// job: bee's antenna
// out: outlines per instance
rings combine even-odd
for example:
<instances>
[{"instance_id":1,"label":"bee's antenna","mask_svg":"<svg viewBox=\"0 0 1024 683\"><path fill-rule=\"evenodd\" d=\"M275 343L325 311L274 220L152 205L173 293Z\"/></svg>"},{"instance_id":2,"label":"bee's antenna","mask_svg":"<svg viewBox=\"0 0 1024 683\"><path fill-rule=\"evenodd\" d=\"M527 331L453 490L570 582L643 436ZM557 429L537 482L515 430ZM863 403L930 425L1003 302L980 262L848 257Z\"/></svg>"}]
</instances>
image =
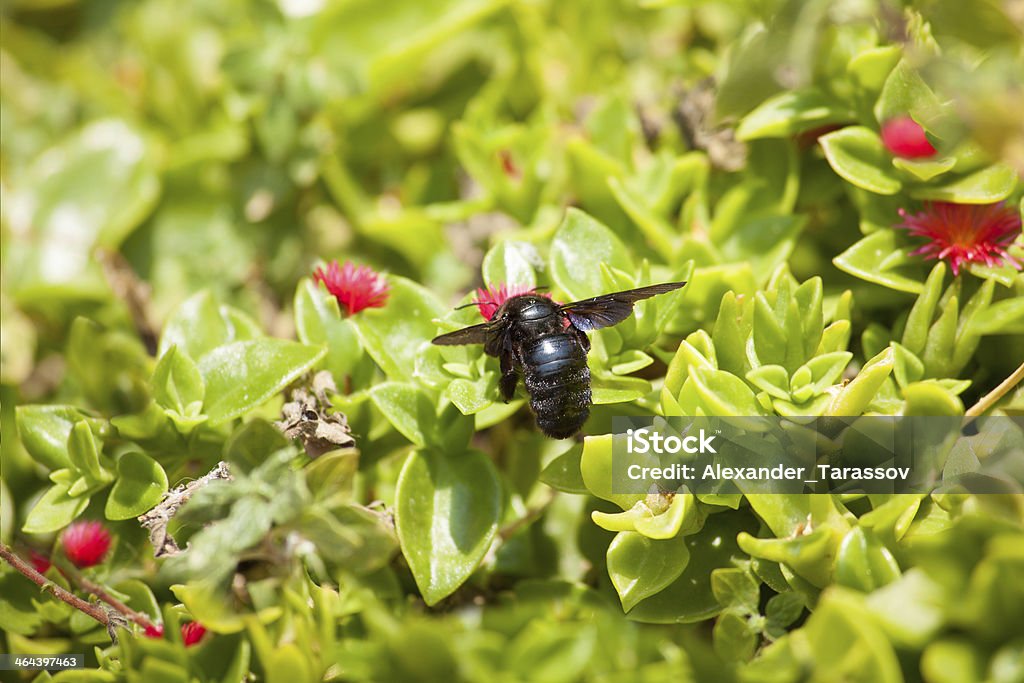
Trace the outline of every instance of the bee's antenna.
<instances>
[{"instance_id":1,"label":"bee's antenna","mask_svg":"<svg viewBox=\"0 0 1024 683\"><path fill-rule=\"evenodd\" d=\"M530 291L535 292L544 290L548 290L551 288L548 286L536 286Z\"/></svg>"},{"instance_id":2,"label":"bee's antenna","mask_svg":"<svg viewBox=\"0 0 1024 683\"><path fill-rule=\"evenodd\" d=\"M472 302L455 307L454 311L455 310L460 310L471 307L476 306L481 303L493 303L488 301L474 301Z\"/></svg>"}]
</instances>

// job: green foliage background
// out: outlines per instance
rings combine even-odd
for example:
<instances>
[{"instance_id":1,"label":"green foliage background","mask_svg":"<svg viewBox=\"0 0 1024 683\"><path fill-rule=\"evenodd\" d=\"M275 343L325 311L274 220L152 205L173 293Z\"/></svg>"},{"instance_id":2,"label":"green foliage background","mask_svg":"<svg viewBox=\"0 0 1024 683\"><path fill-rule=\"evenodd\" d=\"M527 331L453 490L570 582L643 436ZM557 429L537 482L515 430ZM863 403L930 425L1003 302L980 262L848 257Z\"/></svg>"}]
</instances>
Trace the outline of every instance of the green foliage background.
<instances>
[{"instance_id":1,"label":"green foliage background","mask_svg":"<svg viewBox=\"0 0 1024 683\"><path fill-rule=\"evenodd\" d=\"M1024 681L1024 500L1019 496L624 496L609 490L612 415L758 415L963 414L1024 360L1024 276L1012 268L972 266L959 276L909 253L922 243L894 225L928 200L1021 207L1024 12L1015 0L759 0L611 2L348 0L74 2L14 0L0 8L0 178L3 194L0 538L19 552L47 549L75 518L104 519L118 539L111 557L88 576L165 628L164 640L122 631L116 645L92 619L50 598L5 566L0 575L0 628L7 653L87 652L90 669L52 679L101 681L260 680L675 681ZM537 432L522 399L497 403L497 364L475 348L429 346L433 335L481 320L474 308L452 311L479 284L545 285L562 301L678 278L687 288L637 305L633 319L591 335L595 406L583 441L552 442ZM340 389L329 401L350 423L357 446L310 459L275 428L286 389L314 370L330 370ZM338 257L388 272L389 304L348 317L309 276L315 264ZM178 483L204 475L223 459L234 476L199 491L170 525L184 553L158 560L136 519ZM924 127L938 154L926 160L893 159L878 136L883 122L908 114ZM176 625L197 619L213 633L186 649ZM1020 388L985 409L1020 416Z\"/></svg>"}]
</instances>

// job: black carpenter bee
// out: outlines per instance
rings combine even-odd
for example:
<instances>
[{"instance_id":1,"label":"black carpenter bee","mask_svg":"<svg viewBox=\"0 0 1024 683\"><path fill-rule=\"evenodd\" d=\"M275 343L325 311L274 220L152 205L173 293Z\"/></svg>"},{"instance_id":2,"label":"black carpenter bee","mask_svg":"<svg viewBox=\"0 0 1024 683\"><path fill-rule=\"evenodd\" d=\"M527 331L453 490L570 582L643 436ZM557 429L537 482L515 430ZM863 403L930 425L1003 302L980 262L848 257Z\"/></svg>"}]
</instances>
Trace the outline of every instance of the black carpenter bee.
<instances>
[{"instance_id":1,"label":"black carpenter bee","mask_svg":"<svg viewBox=\"0 0 1024 683\"><path fill-rule=\"evenodd\" d=\"M533 292L511 296L498 307L487 322L438 336L431 343L439 345L483 344L486 354L499 358L501 374L499 389L506 403L514 396L520 373L524 376L525 385L538 426L547 435L553 438L568 438L580 430L588 417L591 403L591 386L587 355L591 345L586 332L618 324L630 316L635 302L683 287L686 282L671 282L608 294L566 304L558 304L547 297Z\"/></svg>"}]
</instances>

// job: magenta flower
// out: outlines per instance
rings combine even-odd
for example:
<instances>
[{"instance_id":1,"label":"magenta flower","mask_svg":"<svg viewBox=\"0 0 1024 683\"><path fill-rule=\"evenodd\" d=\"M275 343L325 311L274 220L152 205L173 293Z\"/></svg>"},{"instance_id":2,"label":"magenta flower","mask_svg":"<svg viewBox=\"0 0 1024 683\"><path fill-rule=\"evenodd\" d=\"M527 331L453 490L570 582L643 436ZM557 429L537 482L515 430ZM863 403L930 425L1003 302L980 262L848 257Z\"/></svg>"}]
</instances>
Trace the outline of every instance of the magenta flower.
<instances>
[{"instance_id":1,"label":"magenta flower","mask_svg":"<svg viewBox=\"0 0 1024 683\"><path fill-rule=\"evenodd\" d=\"M149 638L162 638L164 633L164 629L162 623L157 625L151 625L147 626L144 630L144 635Z\"/></svg>"},{"instance_id":2,"label":"magenta flower","mask_svg":"<svg viewBox=\"0 0 1024 683\"><path fill-rule=\"evenodd\" d=\"M188 647L199 643L207 631L199 622L190 622L181 626L181 633L185 646Z\"/></svg>"},{"instance_id":3,"label":"magenta flower","mask_svg":"<svg viewBox=\"0 0 1024 683\"><path fill-rule=\"evenodd\" d=\"M111 536L103 524L97 521L84 521L71 524L63 533L61 537L61 544L68 559L76 566L80 568L90 567L102 562L111 545Z\"/></svg>"},{"instance_id":4,"label":"magenta flower","mask_svg":"<svg viewBox=\"0 0 1024 683\"><path fill-rule=\"evenodd\" d=\"M477 305L481 316L488 320L492 318L500 306L508 299L514 296L533 292L534 288L524 285L510 285L503 283L496 286L492 286L486 289L480 288L476 290L476 298L473 303ZM550 296L545 293L537 292L544 296Z\"/></svg>"},{"instance_id":5,"label":"magenta flower","mask_svg":"<svg viewBox=\"0 0 1024 683\"><path fill-rule=\"evenodd\" d=\"M881 137L884 145L889 152L895 156L910 159L931 157L937 152L928 140L922 127L909 116L902 116L890 120L883 124L881 130Z\"/></svg>"},{"instance_id":6,"label":"magenta flower","mask_svg":"<svg viewBox=\"0 0 1024 683\"><path fill-rule=\"evenodd\" d=\"M960 268L966 264L975 263L993 267L1008 265L1020 271L1022 265L1007 253L1006 249L1021 232L1021 218L1018 212L1003 202L985 205L973 205L942 202L927 202L922 211L916 214L910 214L901 208L899 213L905 222L897 227L907 228L913 236L926 238L929 242L911 253L930 259L940 259L948 262L954 275L958 275Z\"/></svg>"},{"instance_id":7,"label":"magenta flower","mask_svg":"<svg viewBox=\"0 0 1024 683\"><path fill-rule=\"evenodd\" d=\"M340 267L337 261L332 261L325 270L318 267L313 275L314 280L324 283L328 291L336 298L346 315L353 315L367 308L384 306L387 300L390 287L385 277L367 266L363 265L357 266L347 261Z\"/></svg>"}]
</instances>

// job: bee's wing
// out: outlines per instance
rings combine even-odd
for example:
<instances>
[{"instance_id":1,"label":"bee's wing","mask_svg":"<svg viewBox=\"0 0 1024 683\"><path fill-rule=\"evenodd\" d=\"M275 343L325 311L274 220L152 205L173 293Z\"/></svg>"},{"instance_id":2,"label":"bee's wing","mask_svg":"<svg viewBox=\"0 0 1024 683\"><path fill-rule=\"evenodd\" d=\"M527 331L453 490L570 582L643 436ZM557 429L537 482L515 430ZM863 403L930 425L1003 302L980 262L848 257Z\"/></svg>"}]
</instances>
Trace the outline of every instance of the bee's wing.
<instances>
[{"instance_id":1,"label":"bee's wing","mask_svg":"<svg viewBox=\"0 0 1024 683\"><path fill-rule=\"evenodd\" d=\"M618 324L630 316L634 303L638 301L675 290L684 286L686 282L673 282L660 284L603 295L563 305L559 308L569 319L574 327L582 331L590 331Z\"/></svg>"},{"instance_id":2,"label":"bee's wing","mask_svg":"<svg viewBox=\"0 0 1024 683\"><path fill-rule=\"evenodd\" d=\"M451 345L482 344L486 343L488 339L491 327L489 323L481 323L435 337L432 341L432 344L439 345Z\"/></svg>"}]
</instances>

